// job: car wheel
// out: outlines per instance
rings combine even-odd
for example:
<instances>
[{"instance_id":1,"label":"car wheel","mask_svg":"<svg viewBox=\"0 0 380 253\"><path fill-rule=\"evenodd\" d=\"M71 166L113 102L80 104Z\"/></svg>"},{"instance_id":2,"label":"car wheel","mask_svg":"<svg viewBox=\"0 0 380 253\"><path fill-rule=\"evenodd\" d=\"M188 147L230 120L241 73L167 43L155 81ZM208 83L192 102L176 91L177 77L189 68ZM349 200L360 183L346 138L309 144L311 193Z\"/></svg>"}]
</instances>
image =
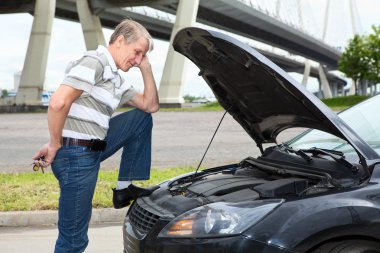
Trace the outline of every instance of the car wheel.
<instances>
[{"instance_id":1,"label":"car wheel","mask_svg":"<svg viewBox=\"0 0 380 253\"><path fill-rule=\"evenodd\" d=\"M322 245L310 253L380 253L380 243L370 241L358 240L351 240L349 241L332 242Z\"/></svg>"}]
</instances>

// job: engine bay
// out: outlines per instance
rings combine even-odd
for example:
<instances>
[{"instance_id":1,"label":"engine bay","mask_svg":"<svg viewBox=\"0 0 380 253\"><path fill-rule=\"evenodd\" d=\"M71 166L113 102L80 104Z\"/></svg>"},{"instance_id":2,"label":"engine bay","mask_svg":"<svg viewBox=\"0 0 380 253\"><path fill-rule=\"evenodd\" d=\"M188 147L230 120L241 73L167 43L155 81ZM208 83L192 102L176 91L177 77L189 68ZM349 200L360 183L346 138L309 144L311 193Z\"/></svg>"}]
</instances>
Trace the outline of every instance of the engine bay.
<instances>
[{"instance_id":1,"label":"engine bay","mask_svg":"<svg viewBox=\"0 0 380 253\"><path fill-rule=\"evenodd\" d=\"M249 157L236 164L227 165L208 169L180 177L164 184L150 196L144 197L149 203L154 203L156 209L176 215L197 207L216 202L228 202L232 203L264 199L280 199L291 200L317 194L321 194L357 186L360 182L361 175L355 167L361 165L347 166L327 156L314 156L310 159L285 151L280 147L276 147L267 149L262 156L255 158Z\"/></svg>"},{"instance_id":2,"label":"engine bay","mask_svg":"<svg viewBox=\"0 0 380 253\"><path fill-rule=\"evenodd\" d=\"M266 198L292 198L326 191L333 187L325 180L317 175L310 178L286 174L280 174L272 172L268 172L255 168L255 166L250 164L232 165L217 171L205 171L197 176L191 176L177 181L169 187L171 194L174 196L180 195L189 198L195 198L199 197L210 203L222 201L225 202L238 202Z\"/></svg>"}]
</instances>

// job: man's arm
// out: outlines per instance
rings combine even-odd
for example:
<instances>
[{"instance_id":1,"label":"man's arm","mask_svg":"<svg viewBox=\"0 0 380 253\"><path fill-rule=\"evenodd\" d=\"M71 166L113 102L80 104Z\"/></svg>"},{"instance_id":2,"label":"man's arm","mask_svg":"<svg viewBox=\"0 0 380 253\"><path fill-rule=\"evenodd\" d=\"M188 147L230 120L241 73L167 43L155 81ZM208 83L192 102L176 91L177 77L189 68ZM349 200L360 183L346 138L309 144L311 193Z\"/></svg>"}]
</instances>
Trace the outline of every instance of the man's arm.
<instances>
[{"instance_id":1,"label":"man's arm","mask_svg":"<svg viewBox=\"0 0 380 253\"><path fill-rule=\"evenodd\" d=\"M144 85L144 89L143 93L138 93L127 103L141 110L149 113L153 113L159 110L159 102L157 89L152 70L150 63L147 56L144 56L142 61L140 65L138 66L142 74Z\"/></svg>"},{"instance_id":2,"label":"man's arm","mask_svg":"<svg viewBox=\"0 0 380 253\"><path fill-rule=\"evenodd\" d=\"M71 106L74 101L81 95L83 91L71 87L66 85L61 85L52 96L49 104L48 113L48 124L50 135L50 141L46 144L34 155L33 159L36 160L40 157L44 155L46 164L40 162L40 165L47 167L53 161L56 154L58 150L62 145L62 132L65 121Z\"/></svg>"}]
</instances>

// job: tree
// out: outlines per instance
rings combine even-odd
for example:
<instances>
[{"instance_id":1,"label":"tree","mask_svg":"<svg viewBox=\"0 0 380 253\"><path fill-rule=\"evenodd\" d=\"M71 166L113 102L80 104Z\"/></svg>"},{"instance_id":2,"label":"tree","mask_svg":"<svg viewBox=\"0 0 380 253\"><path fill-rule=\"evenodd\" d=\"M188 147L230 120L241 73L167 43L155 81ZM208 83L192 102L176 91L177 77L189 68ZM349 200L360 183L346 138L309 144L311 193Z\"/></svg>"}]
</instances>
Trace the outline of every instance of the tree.
<instances>
[{"instance_id":1,"label":"tree","mask_svg":"<svg viewBox=\"0 0 380 253\"><path fill-rule=\"evenodd\" d=\"M369 61L368 55L368 51L365 44L366 41L364 36L355 35L353 39L350 40L338 63L339 67L339 70L345 73L347 77L353 79L355 87L355 94L358 95L358 82L364 80L368 76L369 70L368 60Z\"/></svg>"},{"instance_id":2,"label":"tree","mask_svg":"<svg viewBox=\"0 0 380 253\"><path fill-rule=\"evenodd\" d=\"M355 35L353 39L349 41L349 43L342 55L342 56L338 63L340 71L344 72L346 76L353 79L355 86L355 94L357 95L358 87L357 89L358 82L365 80L371 81L373 83L380 83L380 26L372 26L372 33L366 36Z\"/></svg>"},{"instance_id":3,"label":"tree","mask_svg":"<svg viewBox=\"0 0 380 253\"><path fill-rule=\"evenodd\" d=\"M366 38L366 54L368 58L368 64L369 72L367 78L370 82L371 81L376 84L376 83L380 83L380 26L376 27L372 26L373 33L369 34Z\"/></svg>"},{"instance_id":4,"label":"tree","mask_svg":"<svg viewBox=\"0 0 380 253\"><path fill-rule=\"evenodd\" d=\"M188 95L187 95L183 96L183 97L185 101L186 102L190 102L190 103L194 101L195 100L202 98L205 98L203 97Z\"/></svg>"},{"instance_id":5,"label":"tree","mask_svg":"<svg viewBox=\"0 0 380 253\"><path fill-rule=\"evenodd\" d=\"M8 91L5 89L2 90L1 98L4 98L8 96Z\"/></svg>"}]
</instances>

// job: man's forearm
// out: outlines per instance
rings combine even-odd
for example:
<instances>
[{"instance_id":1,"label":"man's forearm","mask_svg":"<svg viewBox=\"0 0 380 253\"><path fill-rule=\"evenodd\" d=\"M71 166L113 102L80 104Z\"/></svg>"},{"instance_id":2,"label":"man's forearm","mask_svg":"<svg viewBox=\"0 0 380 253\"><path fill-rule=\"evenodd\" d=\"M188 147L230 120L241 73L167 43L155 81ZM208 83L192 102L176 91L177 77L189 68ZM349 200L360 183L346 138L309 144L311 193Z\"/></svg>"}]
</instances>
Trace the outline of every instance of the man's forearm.
<instances>
[{"instance_id":1,"label":"man's forearm","mask_svg":"<svg viewBox=\"0 0 380 253\"><path fill-rule=\"evenodd\" d=\"M62 132L67 115L69 110L66 105L66 108L64 107L58 109L53 107L49 107L48 114L48 124L50 135L50 143L55 146L60 146L62 141Z\"/></svg>"},{"instance_id":2,"label":"man's forearm","mask_svg":"<svg viewBox=\"0 0 380 253\"><path fill-rule=\"evenodd\" d=\"M147 106L148 110L153 112L158 110L159 105L159 101L157 89L151 67L150 66L141 70L144 83L144 94L143 96L144 100L144 104Z\"/></svg>"}]
</instances>

